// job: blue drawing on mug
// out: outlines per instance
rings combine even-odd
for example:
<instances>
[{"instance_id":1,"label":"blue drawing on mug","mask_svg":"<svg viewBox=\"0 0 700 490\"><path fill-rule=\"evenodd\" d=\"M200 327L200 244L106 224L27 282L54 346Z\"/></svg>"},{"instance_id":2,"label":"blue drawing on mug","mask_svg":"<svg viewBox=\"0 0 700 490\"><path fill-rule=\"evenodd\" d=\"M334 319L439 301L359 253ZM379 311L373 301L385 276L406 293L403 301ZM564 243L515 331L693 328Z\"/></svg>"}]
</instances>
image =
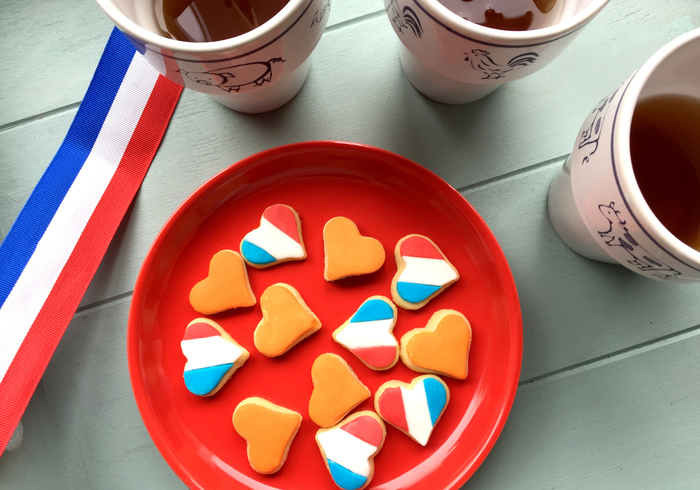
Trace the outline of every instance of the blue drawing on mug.
<instances>
[{"instance_id":1,"label":"blue drawing on mug","mask_svg":"<svg viewBox=\"0 0 700 490\"><path fill-rule=\"evenodd\" d=\"M326 15L330 10L330 0L326 0L326 1L314 14L312 18L312 22L310 28L313 28L314 24L321 24Z\"/></svg>"},{"instance_id":2,"label":"blue drawing on mug","mask_svg":"<svg viewBox=\"0 0 700 490\"><path fill-rule=\"evenodd\" d=\"M510 59L507 63L503 64L496 62L488 51L481 49L473 49L470 53L466 53L465 61L469 61L474 70L482 72L483 76L482 79L487 80L499 79L504 78L506 74L518 68L527 66L532 64L539 58L539 54L534 52L529 52L517 55Z\"/></svg>"},{"instance_id":3,"label":"blue drawing on mug","mask_svg":"<svg viewBox=\"0 0 700 490\"><path fill-rule=\"evenodd\" d=\"M423 28L419 17L411 7L405 5L402 10L398 4L398 0L392 0L386 10L397 31L402 34L406 31L410 29L417 38L421 38L423 34Z\"/></svg>"},{"instance_id":4,"label":"blue drawing on mug","mask_svg":"<svg viewBox=\"0 0 700 490\"><path fill-rule=\"evenodd\" d=\"M602 215L606 218L608 225L607 229L602 230L598 230L598 234L604 241L607 246L614 247L620 247L629 254L630 258L627 262L641 272L651 272L651 275L663 279L673 278L680 275L681 273L672 268L649 256L648 252L630 235L629 230L626 226L627 222L621 218L621 212L615 209L615 202L612 201L608 204L599 204L598 208Z\"/></svg>"},{"instance_id":5,"label":"blue drawing on mug","mask_svg":"<svg viewBox=\"0 0 700 490\"><path fill-rule=\"evenodd\" d=\"M283 58L273 58L268 61L245 63L208 71L204 72L194 72L183 70L178 70L190 80L203 85L215 86L226 92L239 92L243 86L260 86L272 80L273 64L285 62Z\"/></svg>"},{"instance_id":6,"label":"blue drawing on mug","mask_svg":"<svg viewBox=\"0 0 700 490\"><path fill-rule=\"evenodd\" d=\"M617 89L610 95L602 100L592 111L593 117L590 125L582 131L578 147L580 149L592 145L587 154L583 158L581 163L585 164L589 162L591 157L597 150L601 133L605 118L615 96L619 89Z\"/></svg>"}]
</instances>

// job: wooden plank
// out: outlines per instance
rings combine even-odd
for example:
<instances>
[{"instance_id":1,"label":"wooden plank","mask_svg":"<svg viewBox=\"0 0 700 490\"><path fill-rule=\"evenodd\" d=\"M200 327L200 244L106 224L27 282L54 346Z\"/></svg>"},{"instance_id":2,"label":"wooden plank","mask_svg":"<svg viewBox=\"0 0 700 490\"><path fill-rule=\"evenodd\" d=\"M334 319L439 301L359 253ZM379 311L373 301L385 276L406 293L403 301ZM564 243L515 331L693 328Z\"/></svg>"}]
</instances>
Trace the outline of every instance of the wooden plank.
<instances>
[{"instance_id":1,"label":"wooden plank","mask_svg":"<svg viewBox=\"0 0 700 490\"><path fill-rule=\"evenodd\" d=\"M699 483L696 463L700 455L700 427L697 423L697 408L700 403L700 360L696 354L700 348L700 331L696 328L687 333L542 379L521 387L505 429L494 450L466 488L657 488L691 488ZM59 458L72 488L105 488L117 481L126 488L182 488L181 484L163 461L144 428L133 400L128 378L124 344L128 302L126 298L80 313L72 322L43 379L46 400L54 424L55 446L62 449L46 458ZM542 353L531 351L525 353L527 363ZM591 337L604 335L590 327L586 333Z\"/></svg>"},{"instance_id":2,"label":"wooden plank","mask_svg":"<svg viewBox=\"0 0 700 490\"><path fill-rule=\"evenodd\" d=\"M6 451L0 454L0 489L41 489L50 488L56 490L68 490L70 486L63 465L61 454L64 449L58 445L53 415L49 408L42 384L40 383L22 417L23 431L23 439L19 446L13 451Z\"/></svg>"},{"instance_id":3,"label":"wooden plank","mask_svg":"<svg viewBox=\"0 0 700 490\"><path fill-rule=\"evenodd\" d=\"M76 0L64 0L57 2L46 0L4 0L0 6L0 63L4 68L3 89L0 93L0 126L73 104L82 99L112 28L114 24L94 1ZM383 10L381 2L376 0L333 0L328 27Z\"/></svg>"},{"instance_id":4,"label":"wooden plank","mask_svg":"<svg viewBox=\"0 0 700 490\"><path fill-rule=\"evenodd\" d=\"M521 379L527 380L592 359L607 355L630 346L645 343L697 325L700 318L700 284L677 284L651 280L634 273L623 266L589 260L571 251L557 236L549 221L546 203L549 184L563 162L557 162L468 191L463 194L485 220L498 240L508 260L518 289L524 324L524 355Z\"/></svg>"},{"instance_id":5,"label":"wooden plank","mask_svg":"<svg viewBox=\"0 0 700 490\"><path fill-rule=\"evenodd\" d=\"M599 362L571 372L522 387L517 394L512 412L501 436L482 466L462 489L544 489L593 488L597 489L650 488L696 489L700 487L700 475L697 464L700 459L700 426L697 422L697 410L700 405L700 359L697 354L700 347L700 336L697 328L688 335L639 350L631 355Z\"/></svg>"},{"instance_id":6,"label":"wooden plank","mask_svg":"<svg viewBox=\"0 0 700 490\"><path fill-rule=\"evenodd\" d=\"M547 215L546 200L549 184L562 161L556 162L467 190L465 196L485 219L499 241L511 266L519 292L523 314L525 359L522 372L523 379L531 378L686 329L696 324L700 314L700 305L697 300L700 285L680 285L651 281L618 266L590 261L572 252L561 242L551 226ZM177 205L220 165L224 166L225 155L217 154L217 147L208 147L203 137L186 153L179 154L167 145L158 156L135 202L117 233L82 303L88 305L130 292L146 252L159 229ZM168 142L180 141L191 126L186 118L174 118ZM232 149L241 143L236 135L230 135ZM191 154L203 154L200 160L190 162ZM20 186L13 184L3 188L13 189ZM15 201L18 213L21 201Z\"/></svg>"},{"instance_id":7,"label":"wooden plank","mask_svg":"<svg viewBox=\"0 0 700 490\"><path fill-rule=\"evenodd\" d=\"M141 420L130 386L125 346L129 297L114 302L79 313L71 323L42 380L50 409L56 424L55 432L62 465L71 488L113 488L117 481L120 488L185 488L158 453Z\"/></svg>"}]
</instances>

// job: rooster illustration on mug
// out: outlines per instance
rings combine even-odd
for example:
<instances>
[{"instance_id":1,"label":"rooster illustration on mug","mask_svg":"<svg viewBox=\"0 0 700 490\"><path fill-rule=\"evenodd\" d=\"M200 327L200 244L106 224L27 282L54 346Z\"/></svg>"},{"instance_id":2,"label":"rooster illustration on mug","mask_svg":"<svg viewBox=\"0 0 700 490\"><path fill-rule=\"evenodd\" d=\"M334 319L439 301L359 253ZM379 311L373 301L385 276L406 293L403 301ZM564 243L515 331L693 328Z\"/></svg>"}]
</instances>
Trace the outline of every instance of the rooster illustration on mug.
<instances>
[{"instance_id":1,"label":"rooster illustration on mug","mask_svg":"<svg viewBox=\"0 0 700 490\"><path fill-rule=\"evenodd\" d=\"M504 78L506 74L516 69L530 65L539 58L539 54L534 52L529 52L517 55L505 64L500 64L493 59L491 53L482 49L473 49L470 53L466 53L465 61L469 61L473 69L484 73L482 79L487 80L494 80Z\"/></svg>"}]
</instances>

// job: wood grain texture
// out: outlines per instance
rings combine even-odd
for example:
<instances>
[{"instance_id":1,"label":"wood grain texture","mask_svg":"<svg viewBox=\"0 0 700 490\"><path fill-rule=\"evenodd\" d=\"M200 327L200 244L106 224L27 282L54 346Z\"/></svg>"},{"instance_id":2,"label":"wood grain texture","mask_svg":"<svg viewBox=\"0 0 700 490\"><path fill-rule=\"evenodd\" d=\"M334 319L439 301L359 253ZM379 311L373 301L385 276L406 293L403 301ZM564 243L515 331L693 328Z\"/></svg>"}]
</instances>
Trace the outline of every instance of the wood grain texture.
<instances>
[{"instance_id":1,"label":"wood grain texture","mask_svg":"<svg viewBox=\"0 0 700 490\"><path fill-rule=\"evenodd\" d=\"M546 196L550 181L570 150L587 112L667 41L700 25L700 4L695 0L677 0L659 9L653 0L613 0L552 65L529 77L507 85L482 101L461 107L431 102L414 90L403 74L397 59L397 41L379 0L333 0L328 28L312 57L312 69L304 88L290 104L270 114L248 115L231 112L200 93L185 90L155 160L62 341L24 417L25 440L18 450L0 458L0 488L185 488L156 450L140 419L129 384L124 345L130 294L141 264L155 236L176 207L202 183L236 161L267 148L299 141L327 139L367 143L401 154L435 172L459 190L486 220L504 250L518 287L524 321L524 352L521 385L511 416L492 453L465 488L695 488L699 487L700 431L696 416L700 403L699 366L700 286L683 286L646 280L619 266L589 261L571 252L556 236L547 217ZM0 59L6 71L0 96L0 238L4 236L65 136L111 29L111 23L93 1L64 0L60 2L8 0L0 4Z\"/></svg>"},{"instance_id":2,"label":"wood grain texture","mask_svg":"<svg viewBox=\"0 0 700 490\"><path fill-rule=\"evenodd\" d=\"M692 334L670 342L663 342L632 355L598 363L555 377L521 387L505 429L488 458L463 489L582 488L608 489L633 488L660 489L694 489L700 487L700 473L697 468L700 427L697 422L697 410L700 405L700 360L697 355L700 344L697 328Z\"/></svg>"},{"instance_id":3,"label":"wood grain texture","mask_svg":"<svg viewBox=\"0 0 700 490\"><path fill-rule=\"evenodd\" d=\"M77 103L81 100L91 79L96 65L103 50L113 23L93 0L63 0L56 2L45 0L4 0L0 5L0 64L4 69L2 88L0 92L0 128L5 125ZM384 10L381 0L335 0L332 4L327 27L345 23L353 19Z\"/></svg>"}]
</instances>

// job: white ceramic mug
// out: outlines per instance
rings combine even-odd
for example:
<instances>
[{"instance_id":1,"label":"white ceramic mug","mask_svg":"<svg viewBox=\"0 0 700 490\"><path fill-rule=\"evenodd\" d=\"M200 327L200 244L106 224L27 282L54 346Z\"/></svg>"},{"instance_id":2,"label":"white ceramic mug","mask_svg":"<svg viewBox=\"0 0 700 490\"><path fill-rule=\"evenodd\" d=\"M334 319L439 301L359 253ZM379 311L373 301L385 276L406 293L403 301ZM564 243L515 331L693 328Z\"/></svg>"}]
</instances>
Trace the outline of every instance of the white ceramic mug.
<instances>
[{"instance_id":1,"label":"white ceramic mug","mask_svg":"<svg viewBox=\"0 0 700 490\"><path fill-rule=\"evenodd\" d=\"M700 281L700 252L671 234L653 213L643 196L635 177L630 154L630 126L638 101L661 95L684 95L700 100L700 29L696 29L672 41L657 52L634 74L595 107L584 122L572 153L551 184L548 201L549 214L556 232L571 249L588 258L621 264L635 272L651 278L691 282Z\"/></svg>"},{"instance_id":2,"label":"white ceramic mug","mask_svg":"<svg viewBox=\"0 0 700 490\"><path fill-rule=\"evenodd\" d=\"M146 58L161 74L184 87L211 95L215 100L232 109L242 112L256 113L270 111L283 105L293 98L303 86L309 71L311 53L320 39L326 24L330 8L330 0L291 0L271 19L250 31L230 39L212 42L186 42L167 38L155 33L160 32L154 10L154 0L96 0L99 5Z\"/></svg>"},{"instance_id":3,"label":"white ceramic mug","mask_svg":"<svg viewBox=\"0 0 700 490\"><path fill-rule=\"evenodd\" d=\"M384 0L385 10L400 41L400 59L405 74L415 88L430 98L439 102L454 104L468 103L482 98L507 82L522 78L544 67L558 56L588 22L600 12L609 0L559 0L562 4L555 25L524 31L498 30L467 21L456 13L463 0Z\"/></svg>"}]
</instances>

